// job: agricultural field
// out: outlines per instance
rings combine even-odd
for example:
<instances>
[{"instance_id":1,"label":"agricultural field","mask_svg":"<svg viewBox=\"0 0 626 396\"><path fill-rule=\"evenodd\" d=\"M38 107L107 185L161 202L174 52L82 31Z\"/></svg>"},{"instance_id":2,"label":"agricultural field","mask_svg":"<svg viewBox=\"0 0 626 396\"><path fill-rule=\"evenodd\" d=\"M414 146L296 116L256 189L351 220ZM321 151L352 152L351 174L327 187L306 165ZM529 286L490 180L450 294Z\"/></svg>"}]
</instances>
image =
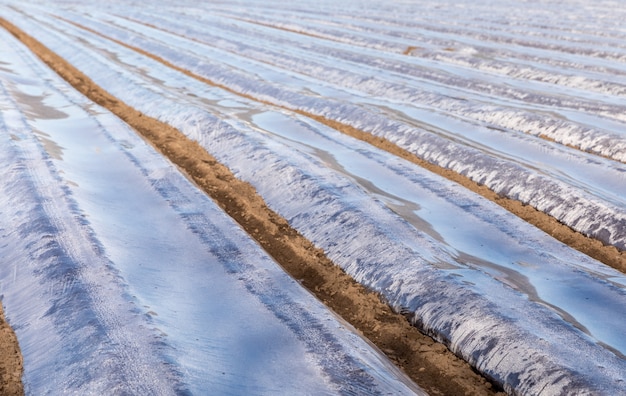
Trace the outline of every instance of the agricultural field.
<instances>
[{"instance_id":1,"label":"agricultural field","mask_svg":"<svg viewBox=\"0 0 626 396\"><path fill-rule=\"evenodd\" d=\"M1 344L14 351L16 337L21 353L0 364L1 389L24 389L25 394L501 394L626 394L626 28L626 7L611 1L554 0L504 1L295 1L125 2L0 0L0 211L0 299L8 327Z\"/></svg>"}]
</instances>

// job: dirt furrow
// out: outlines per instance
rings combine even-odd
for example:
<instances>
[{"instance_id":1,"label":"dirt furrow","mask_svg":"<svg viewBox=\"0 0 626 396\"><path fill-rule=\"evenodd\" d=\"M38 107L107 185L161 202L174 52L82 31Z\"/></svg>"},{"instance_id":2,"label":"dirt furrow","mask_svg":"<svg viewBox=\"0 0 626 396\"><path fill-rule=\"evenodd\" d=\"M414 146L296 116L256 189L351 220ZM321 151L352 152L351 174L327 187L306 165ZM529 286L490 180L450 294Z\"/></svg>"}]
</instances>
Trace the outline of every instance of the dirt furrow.
<instances>
[{"instance_id":1,"label":"dirt furrow","mask_svg":"<svg viewBox=\"0 0 626 396\"><path fill-rule=\"evenodd\" d=\"M23 362L16 336L12 329L5 320L1 303L0 306L0 395L11 396L16 396L24 394L23 386L21 382L21 378L23 370Z\"/></svg>"},{"instance_id":2,"label":"dirt furrow","mask_svg":"<svg viewBox=\"0 0 626 396\"><path fill-rule=\"evenodd\" d=\"M597 260L622 272L626 272L626 252L605 244L594 238L588 237L564 224L551 216L519 201L498 194L486 186L478 183L467 177L444 167L431 163L400 147L388 140L358 129L352 126L305 111L284 106L280 106L257 98L249 94L240 92L229 87L206 78L174 64L156 55L107 36L99 32L75 22L63 19L65 21L79 28L90 32L150 58L186 75L204 83L224 90L228 92L256 102L294 112L315 120L347 135L351 136L422 167L449 180L453 181L501 206L510 212L569 246ZM132 21L176 35L176 33L139 21Z\"/></svg>"},{"instance_id":3,"label":"dirt furrow","mask_svg":"<svg viewBox=\"0 0 626 396\"><path fill-rule=\"evenodd\" d=\"M252 186L235 178L233 174L198 145L170 126L143 114L112 96L63 59L14 25L0 17L0 24L28 47L43 61L76 89L96 103L108 109L131 126L150 143L173 162L210 196L254 238L295 278L374 343L431 395L452 395L467 394L482 395L495 394L492 384L476 373L467 363L453 355L447 348L419 332L400 314L395 313L379 297L356 282L328 259L323 252L289 226L286 220L268 208Z\"/></svg>"}]
</instances>

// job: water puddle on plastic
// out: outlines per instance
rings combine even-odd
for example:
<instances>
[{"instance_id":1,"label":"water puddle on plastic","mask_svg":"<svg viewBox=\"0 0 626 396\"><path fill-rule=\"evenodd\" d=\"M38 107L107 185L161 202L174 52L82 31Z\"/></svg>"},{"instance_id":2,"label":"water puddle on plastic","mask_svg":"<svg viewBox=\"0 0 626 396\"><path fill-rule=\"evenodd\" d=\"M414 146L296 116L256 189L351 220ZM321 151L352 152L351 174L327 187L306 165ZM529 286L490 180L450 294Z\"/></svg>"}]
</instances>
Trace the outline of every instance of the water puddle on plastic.
<instances>
[{"instance_id":1,"label":"water puddle on plastic","mask_svg":"<svg viewBox=\"0 0 626 396\"><path fill-rule=\"evenodd\" d=\"M602 281L591 282L587 272L597 276L593 269L572 271L565 257L557 264L555 258L546 259L546 252L517 240L521 237L511 232L508 220L503 220L486 206L467 201L467 197L455 197L455 188L447 189L446 182L437 181L427 172L349 138L342 136L317 123L275 112L264 112L252 116L250 122L271 138L315 157L329 167L352 180L371 196L380 201L414 227L439 242L452 258L446 263L433 265L458 276L487 293L485 286L481 286L481 276L473 276L472 269L503 283L552 310L575 327L597 339L618 354L626 354L626 342L617 336L623 328L623 318L607 317L600 323L597 316L603 312L620 312L615 297L604 294ZM624 280L613 280L613 284L623 290Z\"/></svg>"}]
</instances>

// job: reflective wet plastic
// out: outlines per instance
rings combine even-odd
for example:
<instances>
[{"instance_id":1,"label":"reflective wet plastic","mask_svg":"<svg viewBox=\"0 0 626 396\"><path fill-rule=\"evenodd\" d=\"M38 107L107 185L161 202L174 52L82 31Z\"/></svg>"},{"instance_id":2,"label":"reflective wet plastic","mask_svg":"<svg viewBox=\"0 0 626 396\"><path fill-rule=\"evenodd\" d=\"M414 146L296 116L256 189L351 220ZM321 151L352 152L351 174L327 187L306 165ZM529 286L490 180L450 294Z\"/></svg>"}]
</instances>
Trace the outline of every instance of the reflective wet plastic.
<instances>
[{"instance_id":1,"label":"reflective wet plastic","mask_svg":"<svg viewBox=\"0 0 626 396\"><path fill-rule=\"evenodd\" d=\"M5 60L0 89L0 159L9 169L0 179L1 198L0 290L8 319L15 329L24 357L24 383L28 394L63 393L201 394L208 391L225 394L291 394L295 393L336 394L347 392L422 394L420 390L374 348L288 276L229 217L123 123L76 93L2 30L0 50Z\"/></svg>"},{"instance_id":2,"label":"reflective wet plastic","mask_svg":"<svg viewBox=\"0 0 626 396\"><path fill-rule=\"evenodd\" d=\"M423 158L467 175L499 192L534 205L571 226L618 246L626 245L623 141L622 65L619 60L625 53L618 30L610 30L613 53L597 47L593 24L580 26L579 40L526 37L528 33L544 34L546 27L527 27L528 20L512 18L522 32L514 35L502 20L487 20L492 32L470 21L477 16L446 4L422 17L413 4L385 4L398 11L396 18L381 10L376 2L347 14L330 3L311 9L269 2L252 5L235 2L201 10L181 7L150 11L125 4L123 13L118 8L27 6L7 13L12 19L125 102L182 130L256 188L266 201L356 279L378 291L422 328L511 391L531 394L575 391L611 394L623 388L626 346L623 340L626 299L624 276L566 247L497 207L453 184L294 113L296 109L338 121L384 137ZM122 46L55 17L71 20L160 57L182 68L260 101L251 101L194 80ZM418 35L428 41L411 56L401 55L405 41ZM547 14L532 14L557 31L570 29ZM473 2L480 9L495 7L494 15L502 15L512 3L505 6ZM608 156L610 160L562 146L566 143ZM428 20L447 8L448 15L436 26ZM620 20L599 7L590 10L604 15L605 22ZM65 159L72 143L56 141ZM561 143L542 141L540 133Z\"/></svg>"}]
</instances>

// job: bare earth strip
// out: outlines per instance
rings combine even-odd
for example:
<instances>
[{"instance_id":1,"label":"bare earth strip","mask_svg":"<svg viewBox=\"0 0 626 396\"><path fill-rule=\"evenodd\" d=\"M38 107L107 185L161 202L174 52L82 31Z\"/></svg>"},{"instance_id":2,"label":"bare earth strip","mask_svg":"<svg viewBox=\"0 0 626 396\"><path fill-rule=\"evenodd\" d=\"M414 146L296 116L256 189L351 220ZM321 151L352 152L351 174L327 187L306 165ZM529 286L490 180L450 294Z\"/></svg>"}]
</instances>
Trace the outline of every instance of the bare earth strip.
<instances>
[{"instance_id":1,"label":"bare earth strip","mask_svg":"<svg viewBox=\"0 0 626 396\"><path fill-rule=\"evenodd\" d=\"M0 395L11 396L23 395L24 391L21 381L21 377L23 369L23 363L22 358L15 334L7 323L4 318L2 306L0 304L0 356L2 357L0 360Z\"/></svg>"},{"instance_id":2,"label":"bare earth strip","mask_svg":"<svg viewBox=\"0 0 626 396\"><path fill-rule=\"evenodd\" d=\"M50 67L75 88L91 100L108 109L134 128L155 147L177 165L201 188L205 191L254 238L294 277L381 349L424 389L432 395L482 395L497 394L491 384L475 372L467 363L453 355L447 348L419 332L402 315L394 313L376 294L367 290L343 272L326 257L323 252L289 226L285 219L270 210L252 186L235 178L229 170L217 161L196 143L168 125L146 116L112 96L64 60L37 41L0 17L0 24L25 44ZM17 349L15 337L12 346ZM21 386L15 382L12 386Z\"/></svg>"}]
</instances>

